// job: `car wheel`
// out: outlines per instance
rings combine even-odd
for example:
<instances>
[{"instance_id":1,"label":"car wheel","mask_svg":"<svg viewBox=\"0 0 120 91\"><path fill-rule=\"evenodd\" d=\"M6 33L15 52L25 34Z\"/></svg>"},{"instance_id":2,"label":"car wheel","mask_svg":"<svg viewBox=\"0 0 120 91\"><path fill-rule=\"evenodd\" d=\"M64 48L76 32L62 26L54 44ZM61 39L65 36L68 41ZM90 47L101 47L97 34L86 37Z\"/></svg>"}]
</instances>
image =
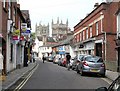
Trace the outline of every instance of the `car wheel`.
<instances>
[{"instance_id":1,"label":"car wheel","mask_svg":"<svg viewBox=\"0 0 120 91\"><path fill-rule=\"evenodd\" d=\"M76 70L79 75L80 72L80 70L79 72L78 67L76 67Z\"/></svg>"},{"instance_id":2,"label":"car wheel","mask_svg":"<svg viewBox=\"0 0 120 91\"><path fill-rule=\"evenodd\" d=\"M104 73L100 75L103 77L105 77L105 73Z\"/></svg>"},{"instance_id":3,"label":"car wheel","mask_svg":"<svg viewBox=\"0 0 120 91\"><path fill-rule=\"evenodd\" d=\"M80 72L78 69L77 71L78 75Z\"/></svg>"},{"instance_id":4,"label":"car wheel","mask_svg":"<svg viewBox=\"0 0 120 91\"><path fill-rule=\"evenodd\" d=\"M72 70L74 70L74 67L72 65Z\"/></svg>"}]
</instances>

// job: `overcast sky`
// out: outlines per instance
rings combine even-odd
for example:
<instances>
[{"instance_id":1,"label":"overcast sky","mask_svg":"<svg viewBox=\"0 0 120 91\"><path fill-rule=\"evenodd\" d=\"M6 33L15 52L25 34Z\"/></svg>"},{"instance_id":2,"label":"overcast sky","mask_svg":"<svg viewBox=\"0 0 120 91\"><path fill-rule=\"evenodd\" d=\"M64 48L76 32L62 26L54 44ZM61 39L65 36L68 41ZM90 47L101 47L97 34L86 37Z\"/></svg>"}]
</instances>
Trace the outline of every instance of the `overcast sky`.
<instances>
[{"instance_id":1,"label":"overcast sky","mask_svg":"<svg viewBox=\"0 0 120 91\"><path fill-rule=\"evenodd\" d=\"M38 25L41 21L42 26L43 24L47 25L49 23L50 26L51 26L52 19L56 23L57 21L58 16L59 18L60 23L62 19L63 23L66 23L67 18L69 23L70 24L68 24L72 31L73 29L73 27L82 19L89 13L93 10L94 6L94 5L96 2L100 3L106 0L19 0L19 2L21 6L21 10L29 10L30 14L30 16L32 24L32 32L36 31L35 30L35 26L37 22ZM50 27L50 31L51 29L51 27Z\"/></svg>"}]
</instances>

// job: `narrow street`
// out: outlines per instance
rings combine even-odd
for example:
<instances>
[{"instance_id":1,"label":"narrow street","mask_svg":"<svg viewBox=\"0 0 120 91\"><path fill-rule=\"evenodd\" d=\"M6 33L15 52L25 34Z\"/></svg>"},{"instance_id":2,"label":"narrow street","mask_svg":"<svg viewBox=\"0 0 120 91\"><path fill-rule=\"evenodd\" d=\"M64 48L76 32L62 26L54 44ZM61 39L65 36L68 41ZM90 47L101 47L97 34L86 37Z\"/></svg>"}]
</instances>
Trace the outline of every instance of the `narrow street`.
<instances>
[{"instance_id":1,"label":"narrow street","mask_svg":"<svg viewBox=\"0 0 120 91\"><path fill-rule=\"evenodd\" d=\"M39 65L35 71L27 82L25 80L24 86L22 85L21 89L92 89L90 90L95 89L99 87L104 86L108 87L109 84L105 81L101 78L103 77L89 75L81 76L79 75L81 74L77 74L76 71L71 70L69 71L64 67L59 66L56 64L51 63L53 62L48 62L42 63L41 61L37 63L39 63Z\"/></svg>"}]
</instances>

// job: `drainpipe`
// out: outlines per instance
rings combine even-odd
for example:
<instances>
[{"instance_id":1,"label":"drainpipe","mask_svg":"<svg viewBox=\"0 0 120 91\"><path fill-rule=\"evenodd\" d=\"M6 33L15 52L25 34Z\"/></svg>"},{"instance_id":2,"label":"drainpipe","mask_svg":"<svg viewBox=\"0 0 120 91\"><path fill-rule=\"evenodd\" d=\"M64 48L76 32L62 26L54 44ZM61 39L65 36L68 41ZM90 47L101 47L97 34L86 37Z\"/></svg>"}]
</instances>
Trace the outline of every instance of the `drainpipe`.
<instances>
[{"instance_id":1,"label":"drainpipe","mask_svg":"<svg viewBox=\"0 0 120 91\"><path fill-rule=\"evenodd\" d=\"M105 38L104 42L105 44L105 62L106 60L106 51L107 47L106 49L107 44L106 46L107 43L106 32L104 32Z\"/></svg>"},{"instance_id":2,"label":"drainpipe","mask_svg":"<svg viewBox=\"0 0 120 91\"><path fill-rule=\"evenodd\" d=\"M104 17L103 12L100 12L101 18L101 32L104 33L104 38L105 50L105 55L104 53L105 57L104 55L105 59L106 62L106 51L107 47L106 49L107 44L106 46L107 42L106 44L107 40L106 33L103 29L103 19Z\"/></svg>"}]
</instances>

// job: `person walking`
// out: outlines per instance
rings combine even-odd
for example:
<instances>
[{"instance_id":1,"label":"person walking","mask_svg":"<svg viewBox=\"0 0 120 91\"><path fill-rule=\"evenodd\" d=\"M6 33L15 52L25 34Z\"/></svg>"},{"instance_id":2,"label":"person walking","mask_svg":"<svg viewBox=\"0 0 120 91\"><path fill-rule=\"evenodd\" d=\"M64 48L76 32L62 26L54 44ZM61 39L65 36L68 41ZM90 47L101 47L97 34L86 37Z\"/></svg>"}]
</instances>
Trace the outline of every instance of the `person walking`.
<instances>
[{"instance_id":1,"label":"person walking","mask_svg":"<svg viewBox=\"0 0 120 91\"><path fill-rule=\"evenodd\" d=\"M44 56L44 54L42 58L43 62L43 64L46 59Z\"/></svg>"},{"instance_id":2,"label":"person walking","mask_svg":"<svg viewBox=\"0 0 120 91\"><path fill-rule=\"evenodd\" d=\"M67 53L66 55L67 67L69 71L70 69L70 61L71 57L69 53Z\"/></svg>"}]
</instances>

